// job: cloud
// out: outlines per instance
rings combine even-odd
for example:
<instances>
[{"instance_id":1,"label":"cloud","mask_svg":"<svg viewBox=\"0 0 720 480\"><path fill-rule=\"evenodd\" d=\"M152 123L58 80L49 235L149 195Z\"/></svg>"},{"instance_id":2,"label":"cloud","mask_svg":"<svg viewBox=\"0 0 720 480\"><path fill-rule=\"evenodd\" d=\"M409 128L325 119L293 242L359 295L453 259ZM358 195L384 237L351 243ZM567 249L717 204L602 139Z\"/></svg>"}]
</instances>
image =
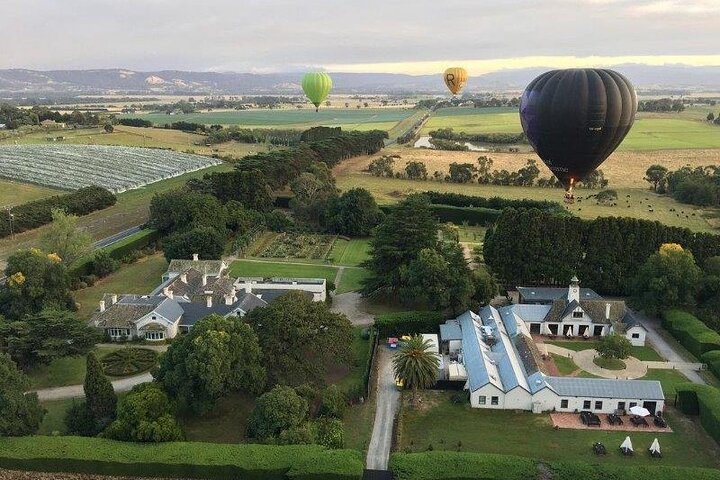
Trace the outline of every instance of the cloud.
<instances>
[{"instance_id":1,"label":"cloud","mask_svg":"<svg viewBox=\"0 0 720 480\"><path fill-rule=\"evenodd\" d=\"M660 1L652 1L645 4L634 6L631 10L637 14L654 14L665 15L669 14L678 15L688 14L695 15L700 15L716 13L720 13L720 1L716 0L662 0Z\"/></svg>"}]
</instances>

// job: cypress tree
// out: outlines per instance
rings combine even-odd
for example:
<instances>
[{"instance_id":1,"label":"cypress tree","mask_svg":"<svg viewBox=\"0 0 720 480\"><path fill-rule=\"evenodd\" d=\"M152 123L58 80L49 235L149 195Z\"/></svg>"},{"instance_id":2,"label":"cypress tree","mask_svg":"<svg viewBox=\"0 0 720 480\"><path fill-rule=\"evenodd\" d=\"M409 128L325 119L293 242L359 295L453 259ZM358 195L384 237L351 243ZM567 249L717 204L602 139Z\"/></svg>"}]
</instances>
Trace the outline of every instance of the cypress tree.
<instances>
[{"instance_id":1,"label":"cypress tree","mask_svg":"<svg viewBox=\"0 0 720 480\"><path fill-rule=\"evenodd\" d=\"M86 376L85 377L84 388L86 399L86 406L95 421L101 429L108 424L114 419L116 410L117 398L111 383L103 373L101 364L94 353L90 352L87 356Z\"/></svg>"}]
</instances>

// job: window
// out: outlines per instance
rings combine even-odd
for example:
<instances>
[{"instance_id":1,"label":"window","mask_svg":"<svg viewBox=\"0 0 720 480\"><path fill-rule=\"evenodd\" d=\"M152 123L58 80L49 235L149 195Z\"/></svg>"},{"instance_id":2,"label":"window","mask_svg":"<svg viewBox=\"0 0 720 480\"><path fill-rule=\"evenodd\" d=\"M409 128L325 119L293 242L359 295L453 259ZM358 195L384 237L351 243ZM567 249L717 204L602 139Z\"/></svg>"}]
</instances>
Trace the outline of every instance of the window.
<instances>
[{"instance_id":1,"label":"window","mask_svg":"<svg viewBox=\"0 0 720 480\"><path fill-rule=\"evenodd\" d=\"M499 397L497 396L492 396L491 399L491 405L499 405Z\"/></svg>"},{"instance_id":2,"label":"window","mask_svg":"<svg viewBox=\"0 0 720 480\"><path fill-rule=\"evenodd\" d=\"M601 401L595 401L595 410L602 410L603 406L603 402Z\"/></svg>"},{"instance_id":3,"label":"window","mask_svg":"<svg viewBox=\"0 0 720 480\"><path fill-rule=\"evenodd\" d=\"M638 333L633 333L632 336L633 339L637 339L640 338L640 334Z\"/></svg>"},{"instance_id":4,"label":"window","mask_svg":"<svg viewBox=\"0 0 720 480\"><path fill-rule=\"evenodd\" d=\"M480 396L479 395L478 400L479 405L486 405L486 396Z\"/></svg>"},{"instance_id":5,"label":"window","mask_svg":"<svg viewBox=\"0 0 720 480\"><path fill-rule=\"evenodd\" d=\"M112 328L107 330L108 334L111 338L116 338L129 337L130 335L130 330L128 329L116 328Z\"/></svg>"},{"instance_id":6,"label":"window","mask_svg":"<svg viewBox=\"0 0 720 480\"><path fill-rule=\"evenodd\" d=\"M568 408L569 404L569 403L568 399L562 399L561 402L561 408Z\"/></svg>"},{"instance_id":7,"label":"window","mask_svg":"<svg viewBox=\"0 0 720 480\"><path fill-rule=\"evenodd\" d=\"M149 332L145 332L145 339L148 340L154 341L163 340L164 338L164 332L160 331L147 331Z\"/></svg>"},{"instance_id":8,"label":"window","mask_svg":"<svg viewBox=\"0 0 720 480\"><path fill-rule=\"evenodd\" d=\"M618 402L618 410L625 410L626 408L626 402L622 401L624 402Z\"/></svg>"},{"instance_id":9,"label":"window","mask_svg":"<svg viewBox=\"0 0 720 480\"><path fill-rule=\"evenodd\" d=\"M572 317L575 318L583 318L583 312L581 311L574 311Z\"/></svg>"},{"instance_id":10,"label":"window","mask_svg":"<svg viewBox=\"0 0 720 480\"><path fill-rule=\"evenodd\" d=\"M635 406L637 406L637 402L630 402L629 405L630 409L631 408Z\"/></svg>"},{"instance_id":11,"label":"window","mask_svg":"<svg viewBox=\"0 0 720 480\"><path fill-rule=\"evenodd\" d=\"M589 400L585 400L583 403L583 409L585 410L589 410L591 407L591 401Z\"/></svg>"}]
</instances>

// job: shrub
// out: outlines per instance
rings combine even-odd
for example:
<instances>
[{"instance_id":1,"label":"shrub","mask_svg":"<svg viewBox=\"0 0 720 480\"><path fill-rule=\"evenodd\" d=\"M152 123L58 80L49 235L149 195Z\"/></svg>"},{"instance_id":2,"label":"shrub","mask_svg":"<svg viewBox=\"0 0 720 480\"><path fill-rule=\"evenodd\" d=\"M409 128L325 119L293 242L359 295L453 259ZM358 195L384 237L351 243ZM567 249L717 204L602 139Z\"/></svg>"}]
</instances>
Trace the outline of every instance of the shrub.
<instances>
[{"instance_id":1,"label":"shrub","mask_svg":"<svg viewBox=\"0 0 720 480\"><path fill-rule=\"evenodd\" d=\"M298 395L293 388L286 386L276 386L270 391L260 396L248 421L248 432L251 437L262 439L268 439L279 435L282 431L300 426L306 419L308 414L308 402Z\"/></svg>"},{"instance_id":2,"label":"shrub","mask_svg":"<svg viewBox=\"0 0 720 480\"><path fill-rule=\"evenodd\" d=\"M347 400L343 392L335 385L329 385L322 393L322 398L319 412L319 416L337 418L341 419L345 412L347 404Z\"/></svg>"},{"instance_id":3,"label":"shrub","mask_svg":"<svg viewBox=\"0 0 720 480\"><path fill-rule=\"evenodd\" d=\"M435 451L406 454L392 454L390 461L390 467L396 480L439 480L443 479L462 480L478 479L489 480L524 480L535 478L537 473L536 464L533 460L516 456L457 452Z\"/></svg>"},{"instance_id":4,"label":"shrub","mask_svg":"<svg viewBox=\"0 0 720 480\"><path fill-rule=\"evenodd\" d=\"M174 477L218 480L232 478L251 480L360 480L363 470L363 463L358 450L328 450L318 445L305 445L285 446L246 444L219 444L184 442L146 445L114 441L98 438L66 437L23 437L19 438L0 438L0 467L36 471L89 473L95 475Z\"/></svg>"},{"instance_id":5,"label":"shrub","mask_svg":"<svg viewBox=\"0 0 720 480\"><path fill-rule=\"evenodd\" d=\"M92 413L84 402L73 402L66 412L64 419L65 426L69 435L90 436L94 436L99 433L98 426Z\"/></svg>"},{"instance_id":6,"label":"shrub","mask_svg":"<svg viewBox=\"0 0 720 480\"><path fill-rule=\"evenodd\" d=\"M102 278L117 270L120 266L120 262L112 257L107 250L101 250L96 252L92 260L91 270L93 274L100 278Z\"/></svg>"},{"instance_id":7,"label":"shrub","mask_svg":"<svg viewBox=\"0 0 720 480\"><path fill-rule=\"evenodd\" d=\"M132 347L126 348L104 355L101 360L103 371L106 375L113 376L125 376L134 375L149 370L156 364L158 356L155 351L149 349Z\"/></svg>"},{"instance_id":8,"label":"shrub","mask_svg":"<svg viewBox=\"0 0 720 480\"><path fill-rule=\"evenodd\" d=\"M435 333L439 332L439 326L444 320L443 314L439 312L429 311L409 311L379 315L375 319L375 325L380 336L384 337L391 336L410 335L422 333Z\"/></svg>"},{"instance_id":9,"label":"shrub","mask_svg":"<svg viewBox=\"0 0 720 480\"><path fill-rule=\"evenodd\" d=\"M151 121L145 120L138 118L122 118L118 120L119 124L124 126L141 127L147 128L153 125Z\"/></svg>"},{"instance_id":10,"label":"shrub","mask_svg":"<svg viewBox=\"0 0 720 480\"><path fill-rule=\"evenodd\" d=\"M278 443L282 445L297 445L306 444L308 445L317 443L316 436L316 430L311 422L306 422L301 425L282 431L278 438Z\"/></svg>"},{"instance_id":11,"label":"shrub","mask_svg":"<svg viewBox=\"0 0 720 480\"><path fill-rule=\"evenodd\" d=\"M315 423L317 431L317 443L326 447L334 449L339 449L343 448L344 442L344 427L341 420L333 418L320 418Z\"/></svg>"},{"instance_id":12,"label":"shrub","mask_svg":"<svg viewBox=\"0 0 720 480\"><path fill-rule=\"evenodd\" d=\"M680 384L676 388L678 396L678 405L681 411L688 414L699 414L701 424L708 434L717 441L720 442L720 391L715 387L706 385L690 384Z\"/></svg>"},{"instance_id":13,"label":"shrub","mask_svg":"<svg viewBox=\"0 0 720 480\"><path fill-rule=\"evenodd\" d=\"M720 350L715 350L704 353L701 357L702 362L707 364L709 369L718 377L720 378Z\"/></svg>"},{"instance_id":14,"label":"shrub","mask_svg":"<svg viewBox=\"0 0 720 480\"><path fill-rule=\"evenodd\" d=\"M708 328L705 324L690 313L677 310L664 311L662 325L667 330L689 351L698 358L701 358L704 353L715 350L720 350L720 334Z\"/></svg>"}]
</instances>

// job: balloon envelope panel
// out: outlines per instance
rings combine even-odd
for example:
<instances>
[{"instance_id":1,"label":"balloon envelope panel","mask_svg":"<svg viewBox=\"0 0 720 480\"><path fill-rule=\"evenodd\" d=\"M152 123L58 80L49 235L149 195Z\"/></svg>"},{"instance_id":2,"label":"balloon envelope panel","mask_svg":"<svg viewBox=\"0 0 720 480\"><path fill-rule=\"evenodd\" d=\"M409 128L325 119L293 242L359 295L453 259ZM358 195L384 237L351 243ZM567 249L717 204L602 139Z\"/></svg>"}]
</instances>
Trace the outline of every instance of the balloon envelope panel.
<instances>
[{"instance_id":1,"label":"balloon envelope panel","mask_svg":"<svg viewBox=\"0 0 720 480\"><path fill-rule=\"evenodd\" d=\"M622 75L614 71L605 69L569 69L546 72L534 79L524 90L520 103L520 117L522 126L529 142L543 161L566 187L583 178L597 168L620 144L631 128L637 111L637 97L632 84Z\"/></svg>"}]
</instances>

